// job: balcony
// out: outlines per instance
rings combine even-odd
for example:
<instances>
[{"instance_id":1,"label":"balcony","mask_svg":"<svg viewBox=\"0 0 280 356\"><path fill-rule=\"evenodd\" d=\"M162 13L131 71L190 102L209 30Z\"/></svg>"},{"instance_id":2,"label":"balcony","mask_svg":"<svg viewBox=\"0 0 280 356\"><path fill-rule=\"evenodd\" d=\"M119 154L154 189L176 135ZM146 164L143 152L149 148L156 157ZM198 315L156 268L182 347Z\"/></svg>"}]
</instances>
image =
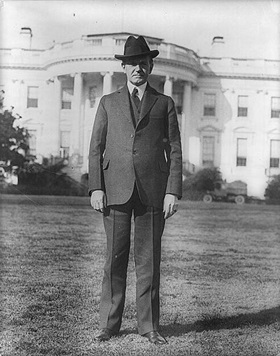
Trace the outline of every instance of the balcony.
<instances>
[{"instance_id":1,"label":"balcony","mask_svg":"<svg viewBox=\"0 0 280 356\"><path fill-rule=\"evenodd\" d=\"M106 35L101 35L83 36L79 39L55 44L50 48L45 50L30 50L17 48L15 49L0 49L1 63L2 66L11 66L38 67L38 69L43 69L56 63L67 60L87 60L94 58L115 60L113 55L123 53L123 46L129 34L111 34L110 36ZM199 58L193 51L183 47L163 42L162 40L150 37L146 37L148 43L151 49L158 49L160 53L157 59L167 61L179 65L192 67L194 69L199 69Z\"/></svg>"}]
</instances>

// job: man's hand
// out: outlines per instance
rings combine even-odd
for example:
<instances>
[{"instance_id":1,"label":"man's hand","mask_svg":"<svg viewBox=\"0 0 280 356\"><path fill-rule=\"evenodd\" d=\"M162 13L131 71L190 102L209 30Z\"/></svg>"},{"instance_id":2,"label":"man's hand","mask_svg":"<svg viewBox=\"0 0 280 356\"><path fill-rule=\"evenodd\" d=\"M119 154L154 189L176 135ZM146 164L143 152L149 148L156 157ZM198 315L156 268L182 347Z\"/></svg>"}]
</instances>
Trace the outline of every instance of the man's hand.
<instances>
[{"instance_id":1,"label":"man's hand","mask_svg":"<svg viewBox=\"0 0 280 356\"><path fill-rule=\"evenodd\" d=\"M96 190L92 192L91 197L91 205L96 211L101 212L103 213L107 205L106 195L105 195L104 191L100 190Z\"/></svg>"},{"instance_id":2,"label":"man's hand","mask_svg":"<svg viewBox=\"0 0 280 356\"><path fill-rule=\"evenodd\" d=\"M164 200L163 210L165 219L169 218L171 216L176 213L178 206L178 199L175 195L171 194L166 194Z\"/></svg>"}]
</instances>

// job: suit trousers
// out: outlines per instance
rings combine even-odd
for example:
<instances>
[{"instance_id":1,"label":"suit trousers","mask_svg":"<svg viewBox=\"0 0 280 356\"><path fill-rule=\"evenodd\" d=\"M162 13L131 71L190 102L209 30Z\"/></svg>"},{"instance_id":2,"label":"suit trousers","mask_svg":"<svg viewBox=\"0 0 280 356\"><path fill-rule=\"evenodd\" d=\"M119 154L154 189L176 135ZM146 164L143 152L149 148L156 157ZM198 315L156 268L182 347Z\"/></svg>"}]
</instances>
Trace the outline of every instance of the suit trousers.
<instances>
[{"instance_id":1,"label":"suit trousers","mask_svg":"<svg viewBox=\"0 0 280 356\"><path fill-rule=\"evenodd\" d=\"M105 264L100 307L100 328L107 328L117 333L120 330L125 301L127 270L130 250L131 236L132 216L134 219L134 258L136 273L136 300L138 332L142 335L153 330L158 330L159 324L160 307L159 298L160 274L161 246L161 239L165 223L163 210L145 206L141 203L136 186L132 195L127 203L120 205L112 205L107 208L103 215L105 231L107 236L107 256Z\"/></svg>"}]
</instances>

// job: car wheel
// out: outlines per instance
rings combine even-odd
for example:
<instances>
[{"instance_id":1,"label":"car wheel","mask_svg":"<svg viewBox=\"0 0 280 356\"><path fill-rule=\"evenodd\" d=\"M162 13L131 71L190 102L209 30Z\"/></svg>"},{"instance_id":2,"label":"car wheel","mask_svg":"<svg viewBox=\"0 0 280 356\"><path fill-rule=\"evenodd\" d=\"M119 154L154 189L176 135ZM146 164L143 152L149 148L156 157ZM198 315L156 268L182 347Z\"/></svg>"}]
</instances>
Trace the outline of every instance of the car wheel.
<instances>
[{"instance_id":1,"label":"car wheel","mask_svg":"<svg viewBox=\"0 0 280 356\"><path fill-rule=\"evenodd\" d=\"M203 202L206 203L211 203L213 200L212 196L209 194L207 194L203 196Z\"/></svg>"},{"instance_id":2,"label":"car wheel","mask_svg":"<svg viewBox=\"0 0 280 356\"><path fill-rule=\"evenodd\" d=\"M244 196L240 195L239 195L235 197L235 203L239 205L244 204L245 200Z\"/></svg>"}]
</instances>

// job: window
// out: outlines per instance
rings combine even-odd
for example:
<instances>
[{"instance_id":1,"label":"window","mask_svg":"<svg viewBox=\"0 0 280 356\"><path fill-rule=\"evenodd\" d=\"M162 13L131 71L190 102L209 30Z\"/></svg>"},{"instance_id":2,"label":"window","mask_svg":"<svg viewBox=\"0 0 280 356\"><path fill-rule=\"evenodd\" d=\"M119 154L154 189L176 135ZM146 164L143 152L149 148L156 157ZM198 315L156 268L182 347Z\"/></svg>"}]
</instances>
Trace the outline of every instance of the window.
<instances>
[{"instance_id":1,"label":"window","mask_svg":"<svg viewBox=\"0 0 280 356\"><path fill-rule=\"evenodd\" d=\"M37 108L38 106L38 87L34 86L29 86L27 89L27 108Z\"/></svg>"},{"instance_id":2,"label":"window","mask_svg":"<svg viewBox=\"0 0 280 356\"><path fill-rule=\"evenodd\" d=\"M63 88L62 91L62 109L71 109L72 100L73 96L73 88Z\"/></svg>"},{"instance_id":3,"label":"window","mask_svg":"<svg viewBox=\"0 0 280 356\"><path fill-rule=\"evenodd\" d=\"M238 117L247 117L248 115L248 96L238 96Z\"/></svg>"},{"instance_id":4,"label":"window","mask_svg":"<svg viewBox=\"0 0 280 356\"><path fill-rule=\"evenodd\" d=\"M125 44L126 40L124 39L117 39L115 40L116 46L123 46Z\"/></svg>"},{"instance_id":5,"label":"window","mask_svg":"<svg viewBox=\"0 0 280 356\"><path fill-rule=\"evenodd\" d=\"M247 164L247 139L245 138L238 138L237 141L237 156L236 165L239 166L246 166Z\"/></svg>"},{"instance_id":6,"label":"window","mask_svg":"<svg viewBox=\"0 0 280 356\"><path fill-rule=\"evenodd\" d=\"M214 166L214 162L215 144L215 138L212 136L205 136L203 137L202 148L202 165L205 166L212 167Z\"/></svg>"},{"instance_id":7,"label":"window","mask_svg":"<svg viewBox=\"0 0 280 356\"><path fill-rule=\"evenodd\" d=\"M86 46L102 46L102 39L87 39L85 43L86 43Z\"/></svg>"},{"instance_id":8,"label":"window","mask_svg":"<svg viewBox=\"0 0 280 356\"><path fill-rule=\"evenodd\" d=\"M91 86L93 87L89 87L89 94L90 108L94 108L96 101L96 95L97 87L95 86Z\"/></svg>"},{"instance_id":9,"label":"window","mask_svg":"<svg viewBox=\"0 0 280 356\"><path fill-rule=\"evenodd\" d=\"M206 116L215 116L216 112L216 95L214 94L204 94L204 110L203 115Z\"/></svg>"},{"instance_id":10,"label":"window","mask_svg":"<svg viewBox=\"0 0 280 356\"><path fill-rule=\"evenodd\" d=\"M183 98L183 93L181 92L174 92L172 96L174 100L177 113L180 114L182 114Z\"/></svg>"},{"instance_id":11,"label":"window","mask_svg":"<svg viewBox=\"0 0 280 356\"><path fill-rule=\"evenodd\" d=\"M271 118L280 118L280 97L272 97L271 100Z\"/></svg>"},{"instance_id":12,"label":"window","mask_svg":"<svg viewBox=\"0 0 280 356\"><path fill-rule=\"evenodd\" d=\"M61 131L60 134L60 156L63 158L67 158L69 157L70 141L70 131Z\"/></svg>"},{"instance_id":13,"label":"window","mask_svg":"<svg viewBox=\"0 0 280 356\"><path fill-rule=\"evenodd\" d=\"M270 140L270 168L280 168L279 162L280 160L280 140Z\"/></svg>"},{"instance_id":14,"label":"window","mask_svg":"<svg viewBox=\"0 0 280 356\"><path fill-rule=\"evenodd\" d=\"M37 136L37 131L35 130L28 130L29 136L28 141L29 147L29 151L28 151L30 155L35 156L36 156L36 152Z\"/></svg>"}]
</instances>

